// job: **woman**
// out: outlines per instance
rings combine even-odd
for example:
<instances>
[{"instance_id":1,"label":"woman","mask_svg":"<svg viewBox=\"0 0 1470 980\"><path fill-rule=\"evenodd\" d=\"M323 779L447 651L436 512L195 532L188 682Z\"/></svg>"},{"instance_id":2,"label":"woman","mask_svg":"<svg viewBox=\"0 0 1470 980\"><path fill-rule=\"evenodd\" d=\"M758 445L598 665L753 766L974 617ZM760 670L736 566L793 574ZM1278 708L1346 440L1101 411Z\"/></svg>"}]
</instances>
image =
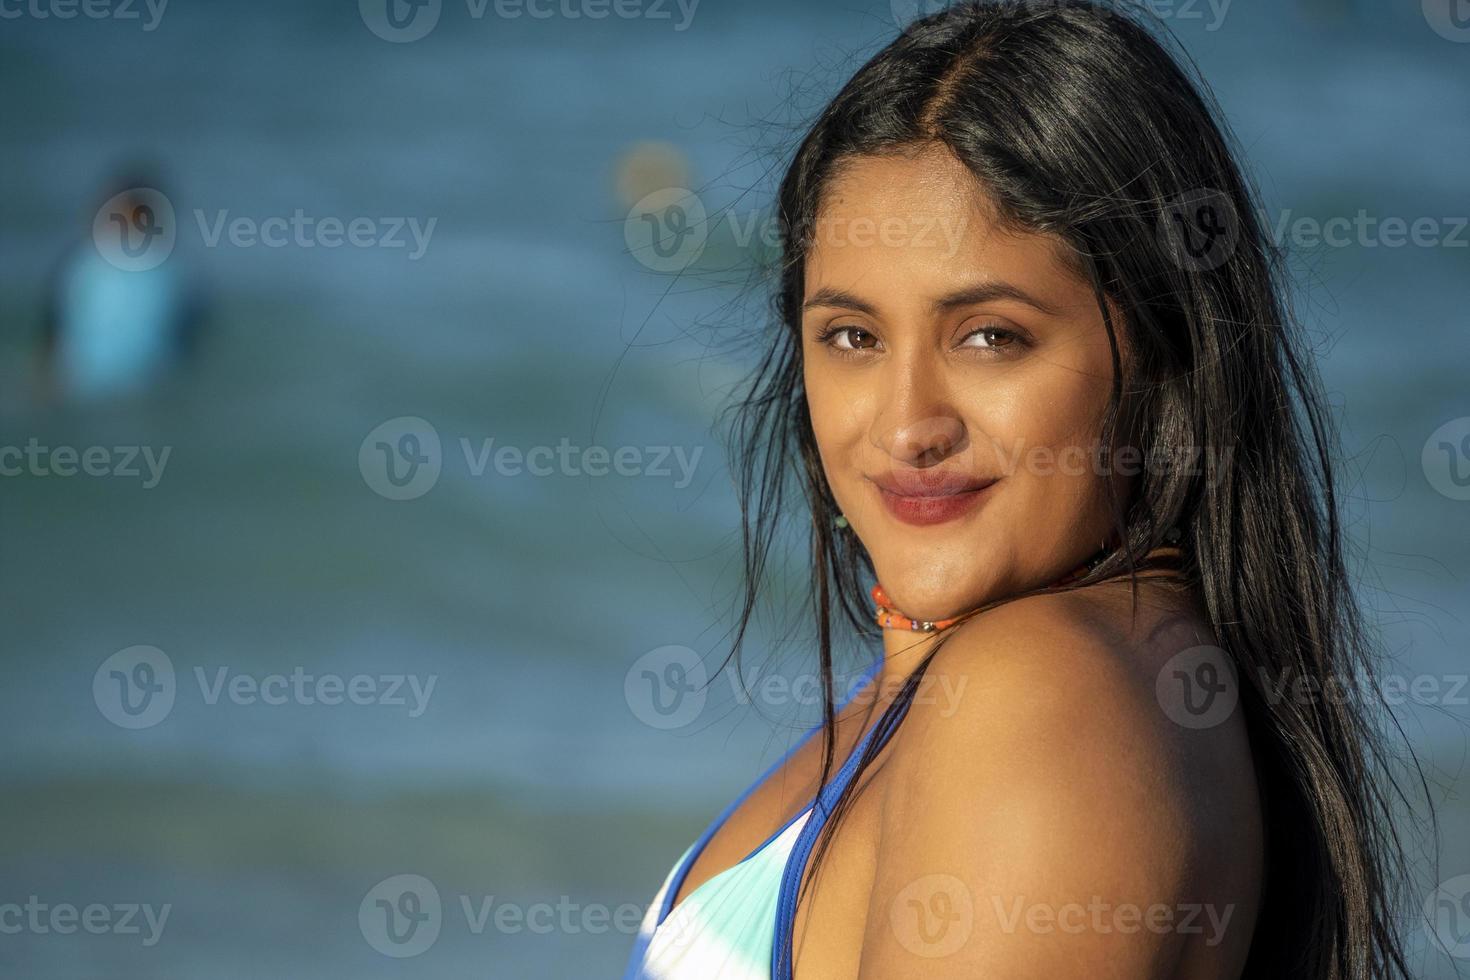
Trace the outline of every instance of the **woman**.
<instances>
[{"instance_id":1,"label":"woman","mask_svg":"<svg viewBox=\"0 0 1470 980\"><path fill-rule=\"evenodd\" d=\"M919 20L859 70L822 113L797 150L780 188L780 325L736 417L748 572L742 636L794 469L810 510L824 719L685 851L650 907L627 976L659 978L1060 978L1388 977L1408 975L1393 917L1404 861L1389 821L1391 784L1364 699L1315 696L1294 677L1354 686L1373 666L1345 574L1325 415L1286 306L1279 265L1206 91L1145 27L1113 10L1075 2L965 4ZM835 708L833 614L862 631L870 585L883 652Z\"/></svg>"}]
</instances>

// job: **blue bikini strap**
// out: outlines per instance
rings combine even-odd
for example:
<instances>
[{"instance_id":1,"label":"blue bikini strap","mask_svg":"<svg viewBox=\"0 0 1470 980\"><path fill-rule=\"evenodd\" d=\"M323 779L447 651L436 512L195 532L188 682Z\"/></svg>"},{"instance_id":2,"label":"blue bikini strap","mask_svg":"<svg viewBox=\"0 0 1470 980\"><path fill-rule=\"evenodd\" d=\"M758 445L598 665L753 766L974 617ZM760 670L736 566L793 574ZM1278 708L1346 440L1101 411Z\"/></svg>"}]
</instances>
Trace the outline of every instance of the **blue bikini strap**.
<instances>
[{"instance_id":1,"label":"blue bikini strap","mask_svg":"<svg viewBox=\"0 0 1470 980\"><path fill-rule=\"evenodd\" d=\"M772 980L791 980L795 914L799 887L809 855L836 802L852 780L869 743L877 736L879 743L874 753L881 749L908 711L909 703L905 703L901 709L883 717L865 734L831 782L826 785L819 794L813 812L796 841L785 865L780 885L771 966Z\"/></svg>"},{"instance_id":2,"label":"blue bikini strap","mask_svg":"<svg viewBox=\"0 0 1470 980\"><path fill-rule=\"evenodd\" d=\"M683 860L674 872L665 891L655 923L655 929L662 923L672 909L673 900L696 859L716 832L745 800L774 773L780 769L823 725L819 723L809 729L779 758L772 764L720 813L688 850ZM847 697L834 708L834 713L843 709L855 698L858 691L877 674L885 659L880 656L864 670L858 681L852 684ZM625 980L634 980L638 976L643 955L652 935L641 935L634 945Z\"/></svg>"}]
</instances>

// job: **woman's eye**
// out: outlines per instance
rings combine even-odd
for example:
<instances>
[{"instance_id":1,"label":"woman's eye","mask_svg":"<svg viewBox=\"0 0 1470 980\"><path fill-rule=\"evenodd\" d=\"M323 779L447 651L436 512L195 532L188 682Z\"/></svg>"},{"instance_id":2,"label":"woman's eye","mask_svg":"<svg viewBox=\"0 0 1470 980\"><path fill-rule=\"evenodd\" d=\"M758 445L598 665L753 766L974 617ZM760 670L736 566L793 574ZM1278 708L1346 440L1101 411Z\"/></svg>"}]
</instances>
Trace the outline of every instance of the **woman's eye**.
<instances>
[{"instance_id":1,"label":"woman's eye","mask_svg":"<svg viewBox=\"0 0 1470 980\"><path fill-rule=\"evenodd\" d=\"M876 346L878 340L872 333L860 327L848 326L834 327L828 331L825 338L830 345L838 349L847 350L855 350L870 349Z\"/></svg>"},{"instance_id":2,"label":"woman's eye","mask_svg":"<svg viewBox=\"0 0 1470 980\"><path fill-rule=\"evenodd\" d=\"M1010 346L1016 343L1017 337L1015 333L997 326L986 326L974 331L966 336L961 345L963 347L976 347L982 349L998 349Z\"/></svg>"}]
</instances>

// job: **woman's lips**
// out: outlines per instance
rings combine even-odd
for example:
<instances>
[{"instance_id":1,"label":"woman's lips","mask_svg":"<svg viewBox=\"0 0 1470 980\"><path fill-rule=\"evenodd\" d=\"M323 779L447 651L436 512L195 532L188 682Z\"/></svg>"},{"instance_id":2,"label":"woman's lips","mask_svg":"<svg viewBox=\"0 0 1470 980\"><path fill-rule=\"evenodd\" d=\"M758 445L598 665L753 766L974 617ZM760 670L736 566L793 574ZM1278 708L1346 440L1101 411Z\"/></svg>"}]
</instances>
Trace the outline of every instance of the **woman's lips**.
<instances>
[{"instance_id":1,"label":"woman's lips","mask_svg":"<svg viewBox=\"0 0 1470 980\"><path fill-rule=\"evenodd\" d=\"M949 493L920 495L901 494L875 484L880 496L888 510L893 516L904 523L920 526L933 525L955 520L971 511L989 497L989 492L996 484L996 480L978 488Z\"/></svg>"}]
</instances>

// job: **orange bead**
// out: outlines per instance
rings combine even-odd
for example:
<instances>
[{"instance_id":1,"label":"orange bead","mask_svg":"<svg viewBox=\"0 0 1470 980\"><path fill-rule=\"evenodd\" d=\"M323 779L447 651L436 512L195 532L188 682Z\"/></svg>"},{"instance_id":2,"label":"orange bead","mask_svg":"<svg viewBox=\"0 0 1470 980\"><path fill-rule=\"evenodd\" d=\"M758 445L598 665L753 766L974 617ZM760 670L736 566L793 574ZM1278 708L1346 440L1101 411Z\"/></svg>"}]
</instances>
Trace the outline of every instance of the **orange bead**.
<instances>
[{"instance_id":1,"label":"orange bead","mask_svg":"<svg viewBox=\"0 0 1470 980\"><path fill-rule=\"evenodd\" d=\"M928 623L919 623L895 609L885 590L881 585L875 583L871 589L870 594L876 606L875 619L880 628L925 632L941 630L958 622L961 617L957 616ZM1090 570L1085 563L1053 584L1062 585L1081 578Z\"/></svg>"}]
</instances>

